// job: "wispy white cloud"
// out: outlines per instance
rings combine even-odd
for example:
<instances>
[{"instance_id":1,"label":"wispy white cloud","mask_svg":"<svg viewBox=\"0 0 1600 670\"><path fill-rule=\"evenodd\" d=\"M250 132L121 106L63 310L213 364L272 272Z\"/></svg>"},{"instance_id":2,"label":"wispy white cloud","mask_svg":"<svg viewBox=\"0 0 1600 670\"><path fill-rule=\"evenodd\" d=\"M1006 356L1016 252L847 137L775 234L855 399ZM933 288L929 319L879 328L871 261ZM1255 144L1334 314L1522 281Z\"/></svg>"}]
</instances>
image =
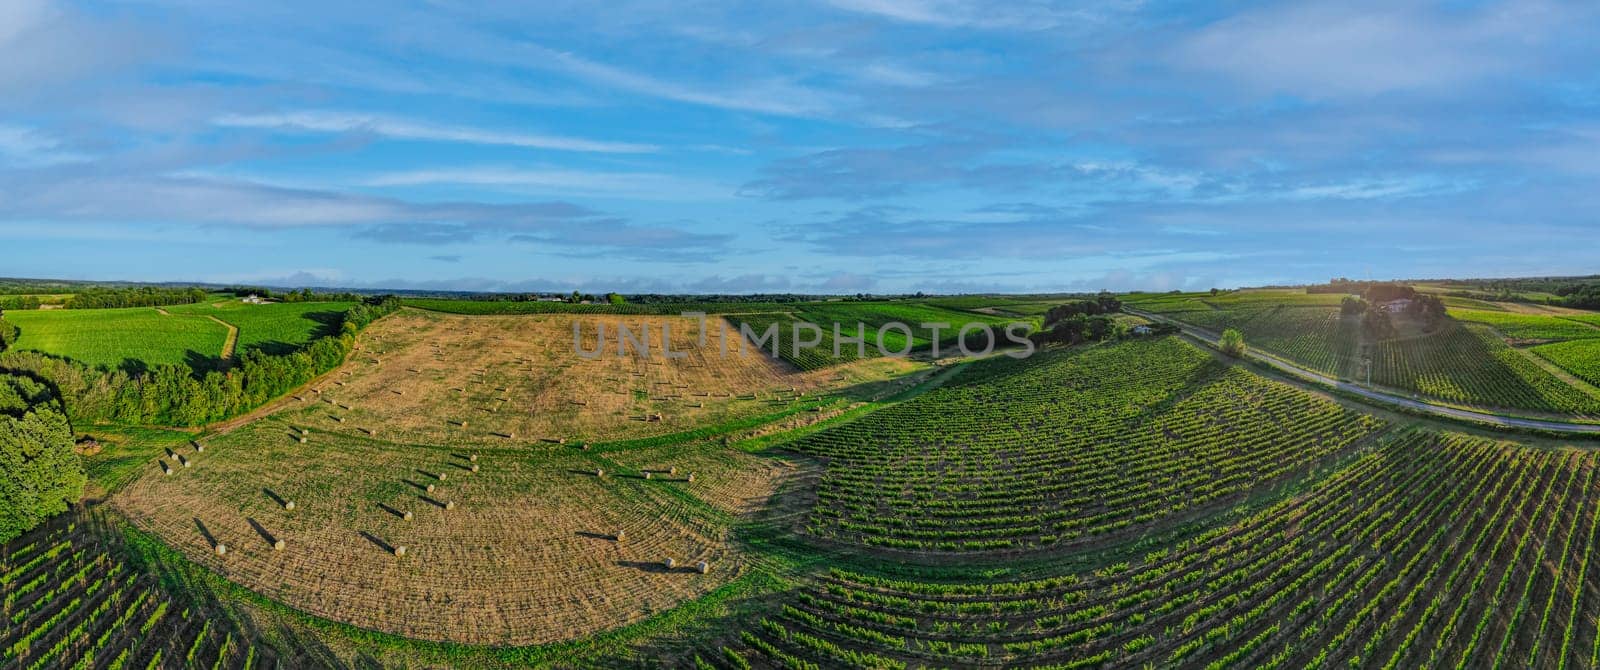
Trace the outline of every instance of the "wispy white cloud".
<instances>
[{"instance_id":1,"label":"wispy white cloud","mask_svg":"<svg viewBox=\"0 0 1600 670\"><path fill-rule=\"evenodd\" d=\"M1524 2L1490 3L1447 9L1433 3L1320 1L1268 6L1218 21L1181 40L1171 55L1171 63L1181 68L1214 72L1261 89L1318 98L1376 95L1395 91L1460 93L1461 87L1514 71L1535 63L1539 52L1533 48L1553 32L1594 19L1594 10L1579 3Z\"/></svg>"},{"instance_id":2,"label":"wispy white cloud","mask_svg":"<svg viewBox=\"0 0 1600 670\"><path fill-rule=\"evenodd\" d=\"M64 148L59 140L38 129L0 123L0 165L31 167L89 160L87 155Z\"/></svg>"},{"instance_id":3,"label":"wispy white cloud","mask_svg":"<svg viewBox=\"0 0 1600 670\"><path fill-rule=\"evenodd\" d=\"M471 185L523 193L552 193L573 196L600 196L647 200L696 201L732 198L736 189L730 185L660 173L638 172L604 172L556 168L468 167L417 170L385 173L364 179L361 185L373 187L406 187L424 185Z\"/></svg>"},{"instance_id":4,"label":"wispy white cloud","mask_svg":"<svg viewBox=\"0 0 1600 670\"><path fill-rule=\"evenodd\" d=\"M295 132L334 133L367 133L394 139L507 146L579 152L612 153L647 153L657 151L659 147L649 144L603 141L561 136L438 124L357 113L325 111L300 111L268 114L227 114L213 119L213 124L221 127L266 129Z\"/></svg>"},{"instance_id":5,"label":"wispy white cloud","mask_svg":"<svg viewBox=\"0 0 1600 670\"><path fill-rule=\"evenodd\" d=\"M721 90L682 83L677 80L648 75L587 59L575 54L529 45L530 50L543 58L534 61L598 85L615 88L638 94L685 103L731 110L800 117L815 117L826 116L838 108L842 101L839 95L811 88L787 79L770 78L752 83L742 83L730 89Z\"/></svg>"}]
</instances>

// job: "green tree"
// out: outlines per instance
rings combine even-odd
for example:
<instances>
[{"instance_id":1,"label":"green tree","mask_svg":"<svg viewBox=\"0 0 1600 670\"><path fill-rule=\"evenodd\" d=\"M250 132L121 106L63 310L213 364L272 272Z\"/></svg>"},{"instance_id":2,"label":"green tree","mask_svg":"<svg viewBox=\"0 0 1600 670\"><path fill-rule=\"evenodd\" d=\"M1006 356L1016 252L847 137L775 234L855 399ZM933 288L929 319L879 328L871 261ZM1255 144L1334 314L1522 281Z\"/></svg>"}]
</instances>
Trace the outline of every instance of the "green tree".
<instances>
[{"instance_id":1,"label":"green tree","mask_svg":"<svg viewBox=\"0 0 1600 670\"><path fill-rule=\"evenodd\" d=\"M614 292L606 294L606 299L609 304L616 305L625 304L626 300L622 295Z\"/></svg>"},{"instance_id":2,"label":"green tree","mask_svg":"<svg viewBox=\"0 0 1600 670\"><path fill-rule=\"evenodd\" d=\"M1218 344L1220 350L1227 355L1234 357L1242 357L1246 350L1246 346L1243 334L1236 329L1229 328L1223 332Z\"/></svg>"},{"instance_id":3,"label":"green tree","mask_svg":"<svg viewBox=\"0 0 1600 670\"><path fill-rule=\"evenodd\" d=\"M30 378L14 375L0 375L0 542L7 541L31 529L50 517L65 511L68 504L80 500L87 478L80 458L75 451L71 427L59 403L44 385Z\"/></svg>"}]
</instances>

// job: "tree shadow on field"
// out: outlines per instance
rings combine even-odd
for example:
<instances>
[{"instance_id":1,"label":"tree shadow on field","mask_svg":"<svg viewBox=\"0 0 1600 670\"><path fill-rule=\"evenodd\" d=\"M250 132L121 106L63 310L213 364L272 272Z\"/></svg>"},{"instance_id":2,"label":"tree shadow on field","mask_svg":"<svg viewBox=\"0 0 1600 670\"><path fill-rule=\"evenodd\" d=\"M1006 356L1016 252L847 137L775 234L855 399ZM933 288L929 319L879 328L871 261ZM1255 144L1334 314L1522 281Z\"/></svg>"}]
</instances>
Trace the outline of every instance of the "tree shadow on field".
<instances>
[{"instance_id":1,"label":"tree shadow on field","mask_svg":"<svg viewBox=\"0 0 1600 670\"><path fill-rule=\"evenodd\" d=\"M196 377L203 377L206 373L214 371L226 371L230 366L230 362L217 356L209 356L193 350L186 350L185 355L185 363L191 370Z\"/></svg>"},{"instance_id":2,"label":"tree shadow on field","mask_svg":"<svg viewBox=\"0 0 1600 670\"><path fill-rule=\"evenodd\" d=\"M614 535L608 534L598 533L587 531L576 531L574 535L581 537L609 541L614 541Z\"/></svg>"},{"instance_id":3,"label":"tree shadow on field","mask_svg":"<svg viewBox=\"0 0 1600 670\"><path fill-rule=\"evenodd\" d=\"M303 318L313 321L317 326L311 331L311 339L337 335L342 327L343 313L336 311L319 311L302 314Z\"/></svg>"},{"instance_id":4,"label":"tree shadow on field","mask_svg":"<svg viewBox=\"0 0 1600 670\"><path fill-rule=\"evenodd\" d=\"M149 365L144 361L131 358L125 358L114 368L123 372L131 377L145 375L149 370Z\"/></svg>"}]
</instances>

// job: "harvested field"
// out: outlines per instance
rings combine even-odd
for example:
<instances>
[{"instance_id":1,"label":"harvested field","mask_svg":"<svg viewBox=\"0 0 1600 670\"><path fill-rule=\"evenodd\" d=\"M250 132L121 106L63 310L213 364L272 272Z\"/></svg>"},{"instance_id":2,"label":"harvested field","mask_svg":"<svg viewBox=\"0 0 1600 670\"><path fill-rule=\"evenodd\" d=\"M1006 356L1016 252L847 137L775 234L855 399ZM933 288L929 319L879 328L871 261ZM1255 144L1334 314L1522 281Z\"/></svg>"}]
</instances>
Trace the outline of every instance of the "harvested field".
<instances>
[{"instance_id":1,"label":"harvested field","mask_svg":"<svg viewBox=\"0 0 1600 670\"><path fill-rule=\"evenodd\" d=\"M194 465L161 477L158 464L116 498L116 506L138 525L227 578L309 613L407 637L488 645L522 645L563 640L624 625L708 591L741 573L741 557L726 544L730 518L686 503L666 489L687 485L668 476L647 480L621 472L593 477L598 462L588 453L552 446L523 453L491 453L471 462L462 450L431 446L409 446L313 430L305 444L289 424L271 417L207 442L205 452L184 454ZM783 473L776 468L734 473L740 463L701 457L692 462L706 476L692 485L710 490L729 489L727 500L762 499ZM704 576L692 569L701 560L717 567ZM669 556L682 568L669 572L658 566ZM218 542L229 547L225 557L213 551ZM625 542L611 539L618 530L626 532Z\"/></svg>"},{"instance_id":2,"label":"harvested field","mask_svg":"<svg viewBox=\"0 0 1600 670\"><path fill-rule=\"evenodd\" d=\"M870 385L919 367L905 360L863 362L804 374L759 353L721 357L714 327L704 347L698 347L698 321L679 317L639 316L460 316L408 310L374 324L349 362L305 395L299 408L280 415L297 424L355 434L381 429L381 438L408 442L470 444L491 448L564 441L571 444L662 435L779 411L797 396ZM617 355L616 333L620 324L639 334L648 325L654 342L651 358ZM572 325L576 319L585 329L585 349L594 348L595 324L605 324L608 341L599 360L584 359L575 353ZM659 345L663 325L670 325L674 351L686 352L686 358L663 359ZM741 351L735 336L727 343L731 352Z\"/></svg>"}]
</instances>

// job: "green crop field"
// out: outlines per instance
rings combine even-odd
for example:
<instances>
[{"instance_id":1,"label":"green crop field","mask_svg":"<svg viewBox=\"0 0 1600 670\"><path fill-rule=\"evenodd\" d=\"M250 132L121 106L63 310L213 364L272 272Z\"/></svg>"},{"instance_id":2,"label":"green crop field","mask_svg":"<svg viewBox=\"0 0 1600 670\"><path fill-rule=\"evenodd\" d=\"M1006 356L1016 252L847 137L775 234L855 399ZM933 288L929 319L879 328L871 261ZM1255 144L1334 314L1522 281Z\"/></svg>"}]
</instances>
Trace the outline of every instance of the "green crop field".
<instances>
[{"instance_id":1,"label":"green crop field","mask_svg":"<svg viewBox=\"0 0 1600 670\"><path fill-rule=\"evenodd\" d=\"M189 365L199 368L213 365L221 354L228 335L227 327L200 316L175 314L165 315L153 307L85 310L36 310L7 312L5 318L20 329L16 349L33 350L69 358L97 366L118 367L130 362L141 367L163 364Z\"/></svg>"},{"instance_id":2,"label":"green crop field","mask_svg":"<svg viewBox=\"0 0 1600 670\"><path fill-rule=\"evenodd\" d=\"M241 351L253 348L263 349L269 353L284 353L305 344L318 337L337 333L342 312L354 304L346 302L323 302L248 304L235 300L223 302L173 306L165 309L175 315L211 316L239 328L237 349Z\"/></svg>"}]
</instances>

